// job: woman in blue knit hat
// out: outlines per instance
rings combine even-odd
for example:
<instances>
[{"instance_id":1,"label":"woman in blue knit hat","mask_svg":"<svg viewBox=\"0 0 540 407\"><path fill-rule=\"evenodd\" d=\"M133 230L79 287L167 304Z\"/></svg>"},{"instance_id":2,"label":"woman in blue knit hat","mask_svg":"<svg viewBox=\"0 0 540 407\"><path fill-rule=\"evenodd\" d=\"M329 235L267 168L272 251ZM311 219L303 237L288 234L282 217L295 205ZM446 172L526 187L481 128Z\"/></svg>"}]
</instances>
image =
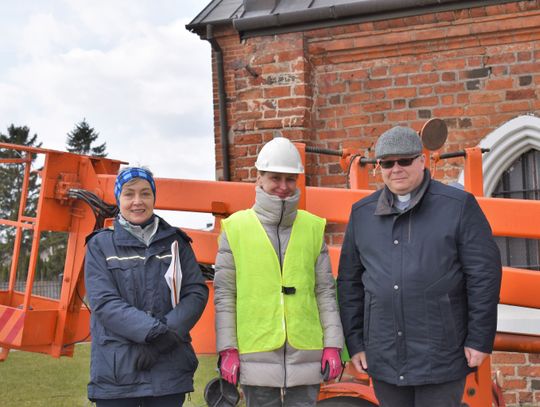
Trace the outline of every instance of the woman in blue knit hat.
<instances>
[{"instance_id":1,"label":"woman in blue knit hat","mask_svg":"<svg viewBox=\"0 0 540 407\"><path fill-rule=\"evenodd\" d=\"M208 298L208 290L190 245L191 239L181 230L171 226L154 213L156 188L152 173L147 168L129 167L121 170L117 177L114 192L120 212L114 223L114 227L98 231L88 238L85 265L85 282L91 310L91 328L92 340L90 382L88 386L88 397L99 407L175 407L182 406L186 393L193 391L193 376L198 363L191 344L190 331L202 314ZM165 278L166 272L173 266L181 270L179 295L176 299Z\"/></svg>"}]
</instances>

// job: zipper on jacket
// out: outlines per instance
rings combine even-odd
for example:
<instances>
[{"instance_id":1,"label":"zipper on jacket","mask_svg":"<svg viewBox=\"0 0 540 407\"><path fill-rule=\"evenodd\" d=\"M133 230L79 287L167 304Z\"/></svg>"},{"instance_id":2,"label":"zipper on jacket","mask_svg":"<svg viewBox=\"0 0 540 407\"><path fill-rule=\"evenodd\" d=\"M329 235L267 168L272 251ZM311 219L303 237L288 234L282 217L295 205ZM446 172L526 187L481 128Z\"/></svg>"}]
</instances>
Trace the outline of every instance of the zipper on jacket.
<instances>
[{"instance_id":1,"label":"zipper on jacket","mask_svg":"<svg viewBox=\"0 0 540 407\"><path fill-rule=\"evenodd\" d=\"M411 243L412 227L412 213L414 209L413 207L409 212L408 221L408 243Z\"/></svg>"},{"instance_id":2,"label":"zipper on jacket","mask_svg":"<svg viewBox=\"0 0 540 407\"><path fill-rule=\"evenodd\" d=\"M281 402L283 406L286 391L286 387L287 369L286 357L287 351L287 338L286 329L285 331L286 337L285 339L283 356L284 360L284 380L283 387L281 390Z\"/></svg>"},{"instance_id":3,"label":"zipper on jacket","mask_svg":"<svg viewBox=\"0 0 540 407\"><path fill-rule=\"evenodd\" d=\"M282 203L280 217L278 222L276 226L277 236L278 255L280 266L280 271L282 275L283 273L283 262L282 257L281 244L279 230L283 218L285 207L285 202L283 199Z\"/></svg>"},{"instance_id":4,"label":"zipper on jacket","mask_svg":"<svg viewBox=\"0 0 540 407\"><path fill-rule=\"evenodd\" d=\"M279 230L283 217L285 209L285 202L283 199L282 202L280 217L276 227L277 234L278 256L279 259L281 276L283 276L283 262L282 257L281 242ZM283 405L285 392L286 384L287 371L286 358L287 335L286 326L285 314L283 314L282 321L285 334L285 338L283 358L284 364L284 378L283 387L281 390L281 402ZM283 311L285 306L284 301L284 294L282 288L281 293L281 298L283 309Z\"/></svg>"}]
</instances>

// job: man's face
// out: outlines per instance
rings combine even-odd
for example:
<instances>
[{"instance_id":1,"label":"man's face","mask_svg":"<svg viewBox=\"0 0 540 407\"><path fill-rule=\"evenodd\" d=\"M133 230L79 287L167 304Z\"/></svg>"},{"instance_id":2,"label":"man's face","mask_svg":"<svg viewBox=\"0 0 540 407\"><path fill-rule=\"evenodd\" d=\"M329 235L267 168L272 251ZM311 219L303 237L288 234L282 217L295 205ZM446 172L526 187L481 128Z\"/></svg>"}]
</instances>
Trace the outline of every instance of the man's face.
<instances>
[{"instance_id":1,"label":"man's face","mask_svg":"<svg viewBox=\"0 0 540 407\"><path fill-rule=\"evenodd\" d=\"M154 196L149 182L141 178L136 178L123 185L119 199L120 212L124 219L134 224L141 224L147 221L152 216L154 207Z\"/></svg>"},{"instance_id":2,"label":"man's face","mask_svg":"<svg viewBox=\"0 0 540 407\"><path fill-rule=\"evenodd\" d=\"M257 176L257 185L261 187L264 191L270 195L278 196L281 200L291 196L295 193L296 189L298 174L279 173L271 172L266 172L263 174L259 173Z\"/></svg>"},{"instance_id":3,"label":"man's face","mask_svg":"<svg viewBox=\"0 0 540 407\"><path fill-rule=\"evenodd\" d=\"M393 194L404 195L412 191L421 184L423 179L425 158L422 154L415 158L412 156L389 156L382 159L379 162L381 166L381 172L383 181ZM391 161L394 161L392 168L384 168L385 161L389 165ZM401 166L397 160L403 160L402 165ZM412 160L410 165L406 165L411 158Z\"/></svg>"}]
</instances>

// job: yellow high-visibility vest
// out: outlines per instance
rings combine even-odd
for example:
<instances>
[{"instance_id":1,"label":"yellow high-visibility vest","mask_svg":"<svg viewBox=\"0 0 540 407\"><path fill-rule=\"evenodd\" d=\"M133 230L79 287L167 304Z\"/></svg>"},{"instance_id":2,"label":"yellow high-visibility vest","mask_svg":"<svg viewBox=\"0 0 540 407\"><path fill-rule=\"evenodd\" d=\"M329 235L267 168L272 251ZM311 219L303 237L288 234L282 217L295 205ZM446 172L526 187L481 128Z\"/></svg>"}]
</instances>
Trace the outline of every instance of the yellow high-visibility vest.
<instances>
[{"instance_id":1,"label":"yellow high-visibility vest","mask_svg":"<svg viewBox=\"0 0 540 407\"><path fill-rule=\"evenodd\" d=\"M326 220L299 209L293 226L281 269L277 254L264 228L252 209L237 212L222 222L235 261L237 296L236 302L237 324L237 337L240 354L275 350L283 346L286 340L296 349L317 350L323 348L323 333L320 321L315 292L315 267L323 242Z\"/></svg>"}]
</instances>

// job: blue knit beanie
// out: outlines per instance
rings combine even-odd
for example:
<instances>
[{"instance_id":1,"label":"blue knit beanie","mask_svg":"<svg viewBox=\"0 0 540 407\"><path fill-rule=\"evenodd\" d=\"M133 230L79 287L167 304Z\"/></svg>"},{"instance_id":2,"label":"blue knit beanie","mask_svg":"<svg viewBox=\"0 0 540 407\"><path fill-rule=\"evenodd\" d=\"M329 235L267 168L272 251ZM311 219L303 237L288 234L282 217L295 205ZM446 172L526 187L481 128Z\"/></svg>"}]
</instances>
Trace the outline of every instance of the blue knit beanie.
<instances>
[{"instance_id":1,"label":"blue knit beanie","mask_svg":"<svg viewBox=\"0 0 540 407\"><path fill-rule=\"evenodd\" d=\"M154 201L156 196L156 191L155 182L151 172L145 168L137 167L128 167L121 171L118 175L115 182L114 191L115 197L118 205L122 188L124 184L131 180L136 178L140 178L145 180L149 182L151 188L154 195Z\"/></svg>"}]
</instances>

